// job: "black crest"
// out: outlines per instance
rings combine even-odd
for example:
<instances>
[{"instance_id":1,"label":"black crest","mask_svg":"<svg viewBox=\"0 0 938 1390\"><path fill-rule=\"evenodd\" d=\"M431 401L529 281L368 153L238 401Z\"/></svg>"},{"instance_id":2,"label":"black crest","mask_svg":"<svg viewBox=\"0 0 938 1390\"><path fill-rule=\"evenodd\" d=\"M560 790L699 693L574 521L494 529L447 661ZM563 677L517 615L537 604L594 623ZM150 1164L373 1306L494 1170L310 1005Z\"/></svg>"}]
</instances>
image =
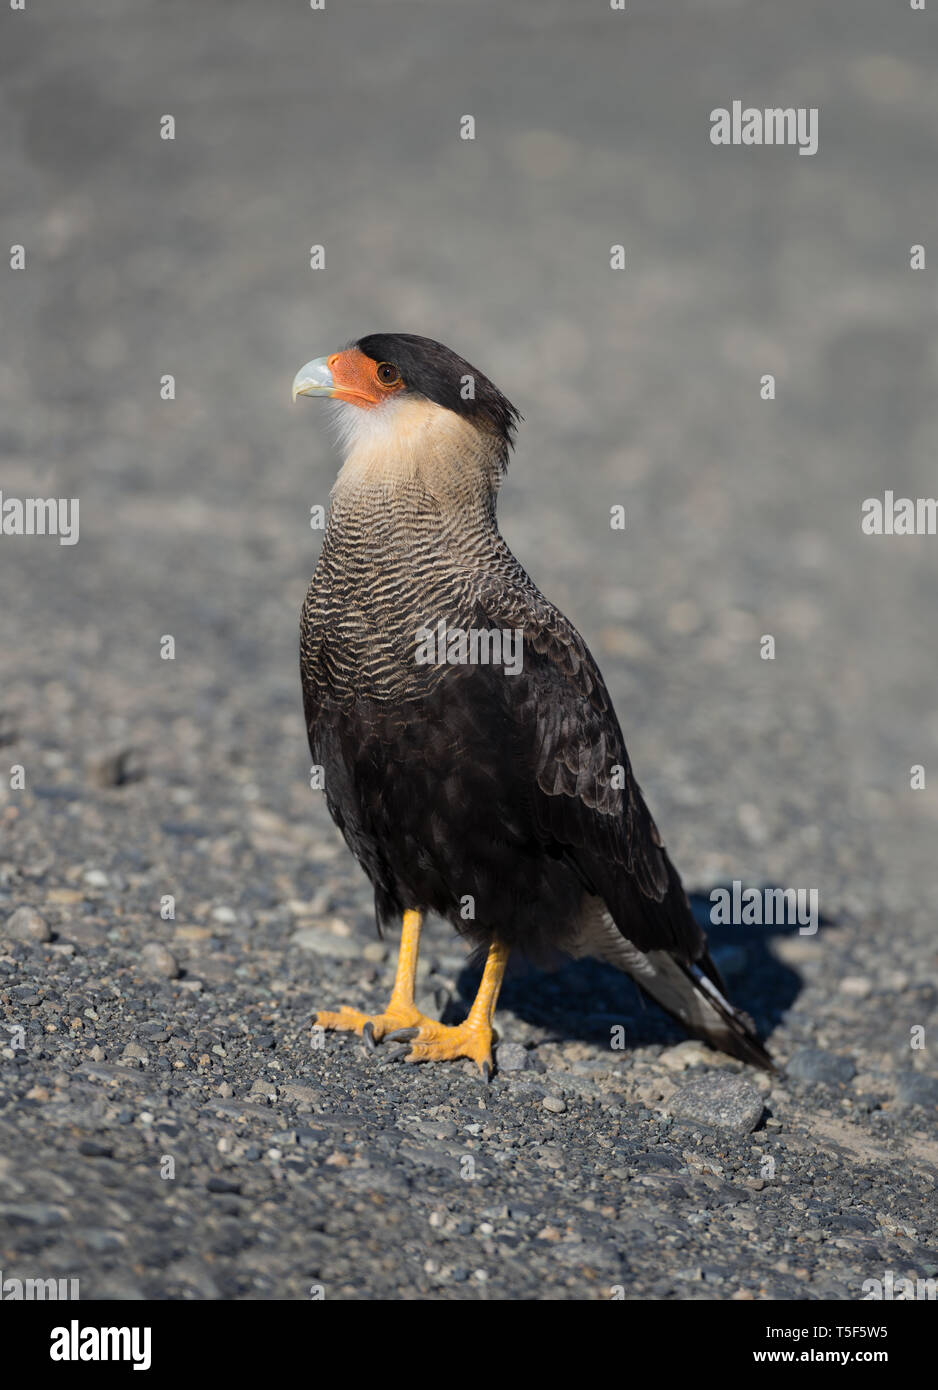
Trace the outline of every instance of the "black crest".
<instances>
[{"instance_id":1,"label":"black crest","mask_svg":"<svg viewBox=\"0 0 938 1390\"><path fill-rule=\"evenodd\" d=\"M412 334L379 334L365 336L354 345L374 361L391 363L398 368L406 389L491 429L498 435L507 450L512 445L520 413L485 375L446 346L432 339ZM473 396L466 396L466 377L471 379Z\"/></svg>"}]
</instances>

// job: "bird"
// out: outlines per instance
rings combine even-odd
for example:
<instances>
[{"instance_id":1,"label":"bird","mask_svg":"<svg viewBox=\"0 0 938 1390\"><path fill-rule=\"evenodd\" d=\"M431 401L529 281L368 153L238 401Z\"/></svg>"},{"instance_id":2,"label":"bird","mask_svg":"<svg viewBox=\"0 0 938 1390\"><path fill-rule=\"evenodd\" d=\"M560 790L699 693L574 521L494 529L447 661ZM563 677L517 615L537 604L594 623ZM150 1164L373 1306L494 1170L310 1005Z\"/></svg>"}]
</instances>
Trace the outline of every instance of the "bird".
<instances>
[{"instance_id":1,"label":"bird","mask_svg":"<svg viewBox=\"0 0 938 1390\"><path fill-rule=\"evenodd\" d=\"M485 375L441 342L410 333L374 333L304 365L293 380L292 396L328 399L343 460L334 483L322 547L300 616L300 666L304 713L313 765L320 770L328 810L373 887L378 934L400 921L400 945L392 994L385 1010L370 1015L348 1004L315 1013L319 1028L359 1034L369 1049L386 1040L408 1041L407 1062L472 1059L487 1082L494 1072L494 1014L509 955L594 957L623 971L693 1035L758 1068L775 1069L750 1017L731 1004L681 883L635 779L613 704L596 662L576 627L541 592L501 536L495 506L522 415ZM478 991L463 1023L445 1025L417 1010L415 988L421 927L430 912L448 921L484 961Z\"/></svg>"}]
</instances>

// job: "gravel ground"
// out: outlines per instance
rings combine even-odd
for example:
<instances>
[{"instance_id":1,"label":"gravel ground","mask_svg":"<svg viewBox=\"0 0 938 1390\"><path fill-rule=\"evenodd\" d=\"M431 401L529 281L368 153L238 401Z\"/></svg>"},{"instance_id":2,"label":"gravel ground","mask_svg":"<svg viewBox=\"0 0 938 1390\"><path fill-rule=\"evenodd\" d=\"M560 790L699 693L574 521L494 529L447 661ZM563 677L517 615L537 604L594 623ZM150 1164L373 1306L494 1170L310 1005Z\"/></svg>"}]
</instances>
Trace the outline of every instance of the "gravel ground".
<instances>
[{"instance_id":1,"label":"gravel ground","mask_svg":"<svg viewBox=\"0 0 938 1390\"><path fill-rule=\"evenodd\" d=\"M909 270L909 246L928 240L938 139L933 16L857 2L847 22L813 3L631 3L627 14L555 1L298 5L61 1L3 18L0 245L26 244L27 270L0 276L0 484L5 496L79 496L81 543L0 536L0 1267L5 1277L79 1277L82 1298L609 1299L858 1299L866 1278L938 1276L938 956L934 924L938 765L936 540L860 535L865 496L934 494L934 272ZM614 972L587 962L539 973L518 964L503 993L499 1074L486 1090L469 1063L421 1068L310 1027L316 1006L386 1000L396 944L375 941L369 890L309 785L295 650L299 609L318 546L308 508L326 503L336 463L319 411L287 400L297 367L363 333L387 328L439 336L489 373L527 417L500 509L505 535L549 595L575 619L603 665L642 785L703 918L712 886L734 880L818 890L820 931L721 927L713 940L734 997L759 1020L785 1073L766 1079L688 1040ZM708 112L735 100L819 106L819 151L713 148ZM476 978L448 929L429 928L419 988L427 1009L465 1011ZM629 512L624 534L608 528L614 503ZM762 374L777 376L777 399L759 400ZM311 244L326 246L326 269L308 269ZM614 243L627 247L625 272L608 268ZM176 140L158 139L163 114L176 116ZM475 142L457 135L464 113L477 118ZM776 636L776 660L759 660L764 633ZM926 789L910 790L911 765L926 766ZM163 374L176 376L176 400L160 400Z\"/></svg>"}]
</instances>

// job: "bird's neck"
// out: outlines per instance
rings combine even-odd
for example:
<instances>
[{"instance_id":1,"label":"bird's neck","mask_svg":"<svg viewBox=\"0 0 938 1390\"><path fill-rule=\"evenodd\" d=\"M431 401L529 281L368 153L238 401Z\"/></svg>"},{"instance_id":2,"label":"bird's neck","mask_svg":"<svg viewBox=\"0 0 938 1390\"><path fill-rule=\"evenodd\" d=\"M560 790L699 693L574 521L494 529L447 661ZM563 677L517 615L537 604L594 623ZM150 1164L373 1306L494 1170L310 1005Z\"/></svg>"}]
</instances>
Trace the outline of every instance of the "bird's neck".
<instances>
[{"instance_id":1,"label":"bird's neck","mask_svg":"<svg viewBox=\"0 0 938 1390\"><path fill-rule=\"evenodd\" d=\"M330 529L379 521L395 530L427 529L427 524L473 530L495 526L495 500L505 461L497 440L447 409L426 401L403 401L391 412L356 410L350 428L345 431L346 457L332 491Z\"/></svg>"}]
</instances>

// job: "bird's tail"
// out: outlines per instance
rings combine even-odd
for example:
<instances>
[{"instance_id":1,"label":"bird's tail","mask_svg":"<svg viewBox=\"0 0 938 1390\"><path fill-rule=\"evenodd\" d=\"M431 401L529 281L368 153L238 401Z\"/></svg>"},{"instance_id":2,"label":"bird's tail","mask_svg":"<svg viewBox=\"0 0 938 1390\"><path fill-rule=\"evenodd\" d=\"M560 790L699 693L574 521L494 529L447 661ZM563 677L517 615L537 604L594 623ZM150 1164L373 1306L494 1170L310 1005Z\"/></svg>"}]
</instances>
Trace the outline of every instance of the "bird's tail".
<instances>
[{"instance_id":1,"label":"bird's tail","mask_svg":"<svg viewBox=\"0 0 938 1390\"><path fill-rule=\"evenodd\" d=\"M775 1071L775 1064L760 1038L752 1018L729 1003L719 974L705 949L698 962L686 963L667 950L655 949L644 952L623 936L608 913L597 904L597 910L591 917L578 944L577 954L596 956L630 975L642 989L689 1032L727 1053L764 1070Z\"/></svg>"},{"instance_id":2,"label":"bird's tail","mask_svg":"<svg viewBox=\"0 0 938 1390\"><path fill-rule=\"evenodd\" d=\"M705 953L701 962L687 965L662 950L647 953L646 960L651 967L651 973L633 976L645 991L662 1007L692 1033L725 1052L761 1069L775 1072L775 1064L764 1045L750 1016L730 1003L725 995L723 983L709 955Z\"/></svg>"}]
</instances>

